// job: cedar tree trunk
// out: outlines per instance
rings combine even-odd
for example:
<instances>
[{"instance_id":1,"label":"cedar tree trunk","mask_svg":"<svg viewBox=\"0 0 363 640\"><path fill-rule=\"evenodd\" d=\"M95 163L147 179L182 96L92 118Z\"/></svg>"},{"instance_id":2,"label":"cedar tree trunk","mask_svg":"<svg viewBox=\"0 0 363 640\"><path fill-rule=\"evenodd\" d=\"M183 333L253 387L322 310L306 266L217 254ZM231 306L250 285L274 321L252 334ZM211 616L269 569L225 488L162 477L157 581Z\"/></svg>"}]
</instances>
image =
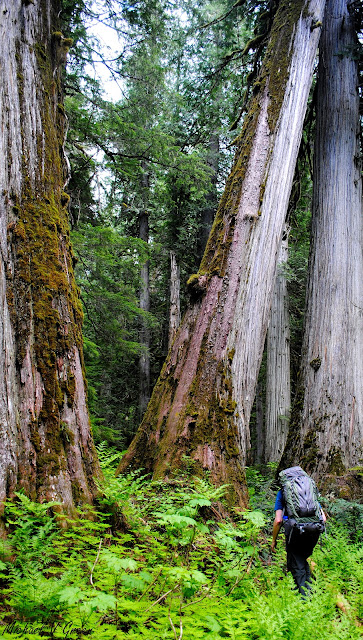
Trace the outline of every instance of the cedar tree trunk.
<instances>
[{"instance_id":1,"label":"cedar tree trunk","mask_svg":"<svg viewBox=\"0 0 363 640\"><path fill-rule=\"evenodd\" d=\"M280 249L275 287L271 310L271 314L267 336L266 403L265 446L265 462L279 462L283 453L288 433L291 405L290 364L290 333L287 282L283 269L288 259L288 230L285 225L283 237Z\"/></svg>"},{"instance_id":2,"label":"cedar tree trunk","mask_svg":"<svg viewBox=\"0 0 363 640\"><path fill-rule=\"evenodd\" d=\"M356 42L353 22L348 12L346 0L328 0L320 50L314 177L312 238L305 327L300 386L283 463L288 465L297 461L321 480L326 473L341 474L349 467L358 464L362 457L363 416L363 290L362 233L362 185L359 162L359 110L357 62L352 58L352 49Z\"/></svg>"},{"instance_id":3,"label":"cedar tree trunk","mask_svg":"<svg viewBox=\"0 0 363 640\"><path fill-rule=\"evenodd\" d=\"M190 278L189 287L192 303L184 318L155 388L142 424L119 466L119 471L127 469L129 465L142 467L153 472L156 477L168 475L169 470L181 466L185 455L195 461L195 472L209 471L215 483L231 483L230 500L243 506L247 501L244 468L249 442L249 420L268 322L275 279L277 258L286 214L320 31L316 24L321 22L324 0L290 2L282 0L276 14L265 59L237 146L236 159L214 222L199 272Z\"/></svg>"},{"instance_id":4,"label":"cedar tree trunk","mask_svg":"<svg viewBox=\"0 0 363 640\"><path fill-rule=\"evenodd\" d=\"M258 464L262 464L265 460L265 436L264 413L263 390L263 385L258 381L256 388L255 408L256 414L256 434L255 451L255 455L254 459Z\"/></svg>"},{"instance_id":5,"label":"cedar tree trunk","mask_svg":"<svg viewBox=\"0 0 363 640\"><path fill-rule=\"evenodd\" d=\"M77 288L74 279L67 209L68 197L63 191L68 172L63 150L66 121L62 99L60 75L70 42L63 38L57 24L61 4L55 0L3 0L1 7L0 36L0 314L0 432L1 442L0 465L0 501L11 495L21 487L32 499L61 501L66 511L72 511L75 503L92 500L95 489L93 477L99 470L91 434L86 399L82 349L82 311Z\"/></svg>"}]
</instances>

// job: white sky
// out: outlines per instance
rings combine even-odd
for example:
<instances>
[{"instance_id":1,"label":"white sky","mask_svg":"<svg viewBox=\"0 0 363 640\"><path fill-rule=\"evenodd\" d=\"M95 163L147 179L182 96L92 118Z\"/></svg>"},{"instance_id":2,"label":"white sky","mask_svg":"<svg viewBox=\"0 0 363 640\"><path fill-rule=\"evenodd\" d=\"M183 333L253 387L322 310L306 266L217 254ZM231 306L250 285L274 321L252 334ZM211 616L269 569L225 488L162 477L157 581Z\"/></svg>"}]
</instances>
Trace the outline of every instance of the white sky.
<instances>
[{"instance_id":1,"label":"white sky","mask_svg":"<svg viewBox=\"0 0 363 640\"><path fill-rule=\"evenodd\" d=\"M86 28L92 36L97 37L100 43L103 57L107 60L111 60L117 57L123 48L118 35L114 29L96 21ZM101 81L101 86L104 91L106 99L116 102L122 98L122 92L121 81L112 77L111 73L95 54L95 70L90 67L86 70L88 74L95 77Z\"/></svg>"}]
</instances>

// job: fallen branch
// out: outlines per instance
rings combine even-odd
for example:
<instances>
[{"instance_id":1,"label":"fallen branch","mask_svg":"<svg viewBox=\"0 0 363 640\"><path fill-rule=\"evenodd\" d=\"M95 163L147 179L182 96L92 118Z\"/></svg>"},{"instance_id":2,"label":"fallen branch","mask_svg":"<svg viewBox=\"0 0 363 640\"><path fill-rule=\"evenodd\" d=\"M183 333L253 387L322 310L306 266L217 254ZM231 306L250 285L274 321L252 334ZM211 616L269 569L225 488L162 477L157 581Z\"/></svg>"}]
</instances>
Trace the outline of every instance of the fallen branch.
<instances>
[{"instance_id":1,"label":"fallen branch","mask_svg":"<svg viewBox=\"0 0 363 640\"><path fill-rule=\"evenodd\" d=\"M159 577L162 571L162 567L157 574L154 579L148 586L145 591L141 594L137 600L139 602L155 583Z\"/></svg>"},{"instance_id":2,"label":"fallen branch","mask_svg":"<svg viewBox=\"0 0 363 640\"><path fill-rule=\"evenodd\" d=\"M173 623L170 615L170 611L169 610L168 615L169 621L171 625L174 635L175 640L182 640L183 632L182 622L182 618L180 614L180 631L179 638L177 638L177 633L175 627Z\"/></svg>"},{"instance_id":3,"label":"fallen branch","mask_svg":"<svg viewBox=\"0 0 363 640\"><path fill-rule=\"evenodd\" d=\"M177 584L171 589L167 592L165 593L161 596L154 602L143 612L144 614L148 612L152 608L162 600L164 599L177 588L181 585L179 584Z\"/></svg>"},{"instance_id":4,"label":"fallen branch","mask_svg":"<svg viewBox=\"0 0 363 640\"><path fill-rule=\"evenodd\" d=\"M98 562L102 545L103 541L103 540L101 537L98 550L96 558L91 570L90 577L90 583L94 588L93 577L93 573L96 566Z\"/></svg>"}]
</instances>

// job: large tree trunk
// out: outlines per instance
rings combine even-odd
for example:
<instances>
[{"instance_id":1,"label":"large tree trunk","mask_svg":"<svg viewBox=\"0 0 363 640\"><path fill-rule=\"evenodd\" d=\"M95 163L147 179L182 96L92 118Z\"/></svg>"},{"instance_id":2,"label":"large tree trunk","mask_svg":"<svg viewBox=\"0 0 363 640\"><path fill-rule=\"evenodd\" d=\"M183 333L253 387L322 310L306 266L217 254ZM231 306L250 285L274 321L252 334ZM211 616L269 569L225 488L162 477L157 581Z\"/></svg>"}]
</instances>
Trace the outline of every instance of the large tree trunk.
<instances>
[{"instance_id":1,"label":"large tree trunk","mask_svg":"<svg viewBox=\"0 0 363 640\"><path fill-rule=\"evenodd\" d=\"M359 108L357 64L351 54L356 38L352 20L349 15L346 0L328 0L320 50L314 179L312 240L307 300L306 320L299 391L283 464L298 461L320 480L327 473L341 473L362 460L363 412L363 330L362 185L358 157Z\"/></svg>"},{"instance_id":2,"label":"large tree trunk","mask_svg":"<svg viewBox=\"0 0 363 640\"><path fill-rule=\"evenodd\" d=\"M35 0L31 3L20 0L3 0L1 7L0 36L0 289L0 431L1 443L0 466L0 501L21 487L35 500L60 500L66 510L71 511L75 503L92 500L95 489L93 478L99 471L91 434L86 400L82 348L82 312L77 288L74 280L67 210L68 197L63 191L67 176L63 147L66 121L62 101L60 74L69 43L59 32L58 21L60 6L56 0Z\"/></svg>"},{"instance_id":3,"label":"large tree trunk","mask_svg":"<svg viewBox=\"0 0 363 640\"><path fill-rule=\"evenodd\" d=\"M275 19L265 60L238 143L235 162L216 216L199 272L188 281L193 303L185 316L156 386L143 422L119 468L124 471L129 465L144 467L158 476L167 474L170 467L180 466L185 453L194 460L196 471L210 470L213 478L217 483L229 482L232 486L230 498L243 506L247 499L243 467L249 445L249 420L264 343L275 277L277 257L289 198L319 35L319 28L312 28L322 17L324 0L286 2L281 1Z\"/></svg>"},{"instance_id":4,"label":"large tree trunk","mask_svg":"<svg viewBox=\"0 0 363 640\"><path fill-rule=\"evenodd\" d=\"M271 309L271 314L267 336L266 400L265 445L265 462L279 462L283 453L288 433L291 405L290 364L290 333L287 282L284 271L288 258L288 230L286 226L285 228L280 249L275 287Z\"/></svg>"}]
</instances>

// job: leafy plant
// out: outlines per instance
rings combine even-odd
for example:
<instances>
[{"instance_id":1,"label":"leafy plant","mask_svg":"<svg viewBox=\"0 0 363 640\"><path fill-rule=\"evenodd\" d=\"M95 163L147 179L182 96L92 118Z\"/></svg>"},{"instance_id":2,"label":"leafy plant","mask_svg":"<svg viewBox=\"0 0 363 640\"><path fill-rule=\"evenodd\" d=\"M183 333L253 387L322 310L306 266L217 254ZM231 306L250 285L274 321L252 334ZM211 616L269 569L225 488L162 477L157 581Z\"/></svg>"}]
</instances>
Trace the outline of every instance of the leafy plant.
<instances>
[{"instance_id":1,"label":"leafy plant","mask_svg":"<svg viewBox=\"0 0 363 640\"><path fill-rule=\"evenodd\" d=\"M356 640L360 637L363 612L362 582L363 552L360 544L353 541L356 529L356 515L360 510L349 509L350 503L330 502L325 507L330 516L329 533L314 550L315 578L311 596L303 602L296 594L291 576L286 574L285 555L282 543L272 559L268 553L269 539L266 534L273 503L270 486L271 476L251 468L248 473L259 504L268 506L239 513L229 512L223 503L225 487L216 488L209 482L184 473L169 480L152 482L138 472L117 478L113 476L119 453L100 444L99 449L104 474L98 511L90 507L81 511L75 519L61 519L53 514L54 504L37 505L21 494L5 506L9 533L8 548L4 547L0 568L1 616L6 622L20 620L44 625L55 638L62 637L61 629L66 627L69 638L88 637L98 640L111 640L116 636L130 640L172 638L183 629L183 640L214 639L261 640L277 638L304 640L314 634L323 640ZM354 528L350 519L340 515L343 508L354 518ZM119 512L122 526L116 527L115 510ZM28 633L29 640L39 640L39 634ZM4 628L3 637L11 638Z\"/></svg>"}]
</instances>

